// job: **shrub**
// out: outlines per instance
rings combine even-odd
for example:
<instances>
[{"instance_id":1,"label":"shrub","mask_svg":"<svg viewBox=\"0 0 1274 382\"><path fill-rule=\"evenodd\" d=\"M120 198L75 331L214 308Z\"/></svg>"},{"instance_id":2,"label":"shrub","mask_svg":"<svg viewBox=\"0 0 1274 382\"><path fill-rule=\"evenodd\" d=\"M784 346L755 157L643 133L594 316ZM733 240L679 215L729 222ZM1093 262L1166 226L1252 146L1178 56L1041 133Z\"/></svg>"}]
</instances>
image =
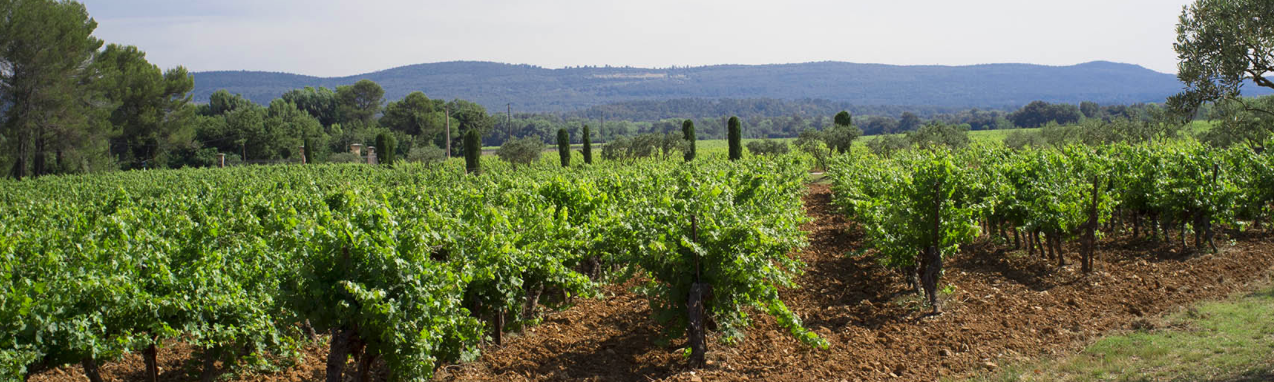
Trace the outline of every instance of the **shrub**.
<instances>
[{"instance_id":1,"label":"shrub","mask_svg":"<svg viewBox=\"0 0 1274 382\"><path fill-rule=\"evenodd\" d=\"M432 144L424 144L426 145L413 147L408 154L406 160L410 162L429 163L435 163L445 161L445 150Z\"/></svg>"},{"instance_id":2,"label":"shrub","mask_svg":"<svg viewBox=\"0 0 1274 382\"><path fill-rule=\"evenodd\" d=\"M763 139L765 140L749 142L747 146L748 151L755 155L778 155L790 153L789 145L785 142L768 139Z\"/></svg>"},{"instance_id":3,"label":"shrub","mask_svg":"<svg viewBox=\"0 0 1274 382\"><path fill-rule=\"evenodd\" d=\"M515 139L505 142L496 153L499 158L512 164L516 167L517 164L529 165L539 160L545 147L544 143L537 137L523 137L525 138Z\"/></svg>"}]
</instances>

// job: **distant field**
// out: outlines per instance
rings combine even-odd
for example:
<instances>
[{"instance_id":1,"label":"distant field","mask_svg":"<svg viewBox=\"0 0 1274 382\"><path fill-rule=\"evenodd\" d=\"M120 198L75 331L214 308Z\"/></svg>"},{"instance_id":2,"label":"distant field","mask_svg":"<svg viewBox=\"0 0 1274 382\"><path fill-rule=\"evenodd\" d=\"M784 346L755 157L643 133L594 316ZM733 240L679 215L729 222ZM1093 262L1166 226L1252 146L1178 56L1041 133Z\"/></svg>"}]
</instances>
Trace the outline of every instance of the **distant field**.
<instances>
[{"instance_id":1,"label":"distant field","mask_svg":"<svg viewBox=\"0 0 1274 382\"><path fill-rule=\"evenodd\" d=\"M1016 131L1027 132L1038 132L1042 128L1023 128L1019 129L977 130L968 132L971 141L981 143L992 143L1003 142L1008 135ZM726 151L728 147L728 141L723 139L707 139L698 141L697 150L716 151ZM1210 121L1194 121L1189 126L1189 130L1194 134L1205 132L1211 129L1215 123ZM862 143L888 135L868 135L857 139L856 144ZM484 146L483 150L485 155L491 155L500 148L496 146ZM774 140L792 144L795 138L775 138ZM745 147L749 142L765 140L757 138L743 139L743 143ZM556 151L556 145L545 144L545 151ZM582 150L582 144L571 144L573 150ZM600 149L603 143L593 144Z\"/></svg>"}]
</instances>

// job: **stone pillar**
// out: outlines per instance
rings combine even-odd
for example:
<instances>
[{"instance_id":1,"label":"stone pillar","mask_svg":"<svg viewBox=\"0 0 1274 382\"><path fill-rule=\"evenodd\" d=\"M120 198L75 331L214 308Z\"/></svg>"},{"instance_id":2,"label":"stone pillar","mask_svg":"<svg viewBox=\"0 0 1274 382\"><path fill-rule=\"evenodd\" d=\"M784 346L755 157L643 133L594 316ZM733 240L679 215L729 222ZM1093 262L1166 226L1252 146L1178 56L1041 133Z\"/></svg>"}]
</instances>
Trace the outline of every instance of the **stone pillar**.
<instances>
[{"instance_id":1,"label":"stone pillar","mask_svg":"<svg viewBox=\"0 0 1274 382\"><path fill-rule=\"evenodd\" d=\"M355 143L350 145L350 152L356 155L361 157L362 155L361 150L362 152L362 145L358 143Z\"/></svg>"},{"instance_id":2,"label":"stone pillar","mask_svg":"<svg viewBox=\"0 0 1274 382\"><path fill-rule=\"evenodd\" d=\"M305 147L306 146L303 145L299 146L299 150L301 162L301 164L305 164L307 163L307 159L305 155Z\"/></svg>"},{"instance_id":3,"label":"stone pillar","mask_svg":"<svg viewBox=\"0 0 1274 382\"><path fill-rule=\"evenodd\" d=\"M368 149L367 164L372 165L373 165L377 164L377 160L374 146L368 146Z\"/></svg>"},{"instance_id":4,"label":"stone pillar","mask_svg":"<svg viewBox=\"0 0 1274 382\"><path fill-rule=\"evenodd\" d=\"M219 153L218 156L218 161L220 169L225 167L225 154L223 153Z\"/></svg>"}]
</instances>

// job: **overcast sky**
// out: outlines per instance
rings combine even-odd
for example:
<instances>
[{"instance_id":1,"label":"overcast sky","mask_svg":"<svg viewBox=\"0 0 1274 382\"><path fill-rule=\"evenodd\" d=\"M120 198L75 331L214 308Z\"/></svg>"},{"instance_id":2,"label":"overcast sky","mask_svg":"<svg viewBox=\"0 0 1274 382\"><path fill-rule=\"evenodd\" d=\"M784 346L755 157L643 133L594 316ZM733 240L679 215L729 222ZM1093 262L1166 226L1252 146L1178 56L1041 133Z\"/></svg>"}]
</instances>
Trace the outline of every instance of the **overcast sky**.
<instances>
[{"instance_id":1,"label":"overcast sky","mask_svg":"<svg viewBox=\"0 0 1274 382\"><path fill-rule=\"evenodd\" d=\"M532 64L551 68L586 65L654 67L839 61L909 65L935 64L1026 63L1065 65L1102 60L1137 64L1160 72L1175 73L1174 27L1182 8L1190 0L847 0L843 1L569 0L524 1L502 0L214 0L82 0L99 24L96 35L109 43L138 45L152 62L164 68L183 65L192 70L269 70L321 76L346 76L417 63L468 60Z\"/></svg>"}]
</instances>

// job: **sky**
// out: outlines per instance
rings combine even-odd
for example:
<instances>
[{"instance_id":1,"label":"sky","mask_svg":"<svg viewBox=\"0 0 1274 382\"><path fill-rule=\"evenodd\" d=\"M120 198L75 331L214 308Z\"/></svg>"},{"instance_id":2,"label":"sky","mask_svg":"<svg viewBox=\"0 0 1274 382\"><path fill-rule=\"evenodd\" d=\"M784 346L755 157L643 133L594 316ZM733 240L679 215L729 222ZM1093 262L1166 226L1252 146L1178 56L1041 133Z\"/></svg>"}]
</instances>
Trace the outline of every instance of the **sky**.
<instances>
[{"instance_id":1,"label":"sky","mask_svg":"<svg viewBox=\"0 0 1274 382\"><path fill-rule=\"evenodd\" d=\"M99 24L95 35L109 43L135 45L145 51L150 61L164 68L182 65L193 71L228 70L262 70L329 77L352 75L419 63L467 60L528 64L551 68L574 66L615 66L656 67L837 61L907 65L965 65L989 63L1022 63L1068 65L1098 60L1136 64L1164 73L1176 73L1175 24L1187 0L845 0L841 1L591 0L343 0L81 0Z\"/></svg>"}]
</instances>

